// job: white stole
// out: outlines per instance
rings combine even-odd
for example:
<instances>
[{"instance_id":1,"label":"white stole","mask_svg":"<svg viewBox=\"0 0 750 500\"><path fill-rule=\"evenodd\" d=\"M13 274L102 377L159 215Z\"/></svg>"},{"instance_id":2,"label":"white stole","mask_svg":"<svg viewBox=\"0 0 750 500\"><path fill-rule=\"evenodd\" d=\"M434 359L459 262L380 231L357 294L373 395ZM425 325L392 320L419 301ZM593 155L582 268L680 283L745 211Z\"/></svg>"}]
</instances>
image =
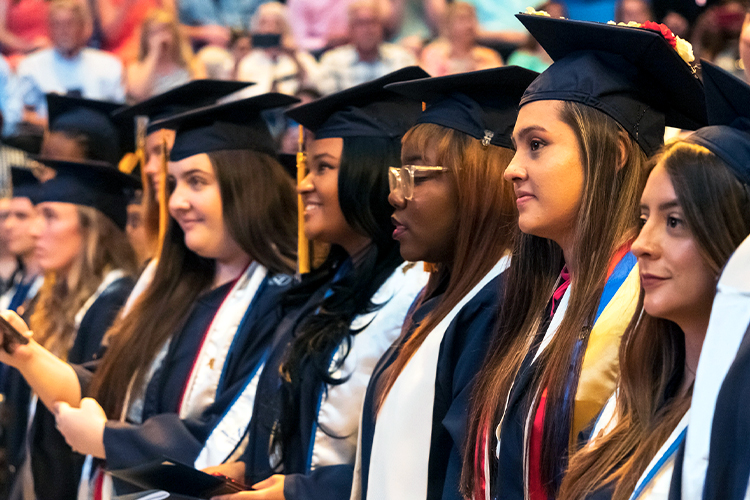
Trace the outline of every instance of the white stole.
<instances>
[{"instance_id":1,"label":"white stole","mask_svg":"<svg viewBox=\"0 0 750 500\"><path fill-rule=\"evenodd\" d=\"M233 286L214 317L196 359L179 408L180 419L199 416L205 408L214 402L219 383L224 370L224 365L235 337L253 299L267 274L267 269L254 261Z\"/></svg>"},{"instance_id":2,"label":"white stole","mask_svg":"<svg viewBox=\"0 0 750 500\"><path fill-rule=\"evenodd\" d=\"M429 334L396 380L378 414L373 440L368 478L367 498L374 500L384 499L393 500L415 500L426 497L428 485L428 467L432 430L432 423L436 376L440 348L445 332L464 306L470 301L492 280L509 267L510 257L505 255Z\"/></svg>"},{"instance_id":3,"label":"white stole","mask_svg":"<svg viewBox=\"0 0 750 500\"><path fill-rule=\"evenodd\" d=\"M696 373L691 408L691 422L687 433L682 476L682 500L702 500L715 407L720 388L740 346L750 321L750 236L737 249L726 265L718 284L718 288Z\"/></svg>"}]
</instances>

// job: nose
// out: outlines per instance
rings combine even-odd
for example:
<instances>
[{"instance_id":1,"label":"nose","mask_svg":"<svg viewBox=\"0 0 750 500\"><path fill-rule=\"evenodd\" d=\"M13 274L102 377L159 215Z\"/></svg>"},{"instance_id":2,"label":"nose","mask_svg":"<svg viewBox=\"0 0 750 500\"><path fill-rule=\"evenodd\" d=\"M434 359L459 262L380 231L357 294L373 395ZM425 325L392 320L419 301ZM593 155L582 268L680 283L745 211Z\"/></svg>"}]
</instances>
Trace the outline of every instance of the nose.
<instances>
[{"instance_id":1,"label":"nose","mask_svg":"<svg viewBox=\"0 0 750 500\"><path fill-rule=\"evenodd\" d=\"M29 226L29 233L34 239L39 238L42 232L44 224L44 218L40 215L36 215L31 218Z\"/></svg>"},{"instance_id":2,"label":"nose","mask_svg":"<svg viewBox=\"0 0 750 500\"><path fill-rule=\"evenodd\" d=\"M397 209L402 209L406 207L407 201L404 197L400 189L394 189L396 190L391 190L388 197L388 201L390 205Z\"/></svg>"},{"instance_id":3,"label":"nose","mask_svg":"<svg viewBox=\"0 0 750 500\"><path fill-rule=\"evenodd\" d=\"M185 192L184 183L178 181L169 197L168 203L168 207L171 214L174 218L176 213L186 211L190 209L190 204Z\"/></svg>"},{"instance_id":4,"label":"nose","mask_svg":"<svg viewBox=\"0 0 750 500\"><path fill-rule=\"evenodd\" d=\"M304 178L298 183L297 188L297 193L302 194L311 192L314 190L314 186L312 182L312 175L309 171Z\"/></svg>"},{"instance_id":5,"label":"nose","mask_svg":"<svg viewBox=\"0 0 750 500\"><path fill-rule=\"evenodd\" d=\"M660 232L656 223L655 217L646 220L642 227L638 236L633 243L631 247L631 251L639 260L644 259L655 259L659 257L661 247L659 243L660 239Z\"/></svg>"},{"instance_id":6,"label":"nose","mask_svg":"<svg viewBox=\"0 0 750 500\"><path fill-rule=\"evenodd\" d=\"M527 174L525 168L522 167L520 155L516 152L513 157L511 161L506 168L503 175L504 179L509 182L521 181L527 179Z\"/></svg>"}]
</instances>

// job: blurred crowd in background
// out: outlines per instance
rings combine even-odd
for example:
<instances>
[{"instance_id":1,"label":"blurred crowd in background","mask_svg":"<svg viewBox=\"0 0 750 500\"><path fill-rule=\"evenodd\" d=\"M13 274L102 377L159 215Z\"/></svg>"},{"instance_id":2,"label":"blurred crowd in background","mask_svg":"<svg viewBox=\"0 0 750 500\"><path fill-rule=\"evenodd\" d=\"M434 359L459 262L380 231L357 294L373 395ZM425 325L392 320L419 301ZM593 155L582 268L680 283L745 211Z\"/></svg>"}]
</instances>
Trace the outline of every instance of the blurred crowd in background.
<instances>
[{"instance_id":1,"label":"blurred crowd in background","mask_svg":"<svg viewBox=\"0 0 750 500\"><path fill-rule=\"evenodd\" d=\"M691 41L696 55L744 77L743 56L750 59L750 17L745 0L571 0L529 4L529 0L288 0L284 2L258 0L3 0L0 4L0 109L2 113L3 163L14 152L12 146L31 153L38 149L47 119L45 94L54 93L132 104L195 79L206 78L256 82L238 98L274 91L297 96L305 102L373 79L405 66L418 64L434 77L513 64L542 72L552 61L528 34L513 15L531 6L557 17L595 21L640 22L651 20L665 23L676 35ZM296 147L293 133L284 138L285 122L275 124L282 151L293 152Z\"/></svg>"}]
</instances>

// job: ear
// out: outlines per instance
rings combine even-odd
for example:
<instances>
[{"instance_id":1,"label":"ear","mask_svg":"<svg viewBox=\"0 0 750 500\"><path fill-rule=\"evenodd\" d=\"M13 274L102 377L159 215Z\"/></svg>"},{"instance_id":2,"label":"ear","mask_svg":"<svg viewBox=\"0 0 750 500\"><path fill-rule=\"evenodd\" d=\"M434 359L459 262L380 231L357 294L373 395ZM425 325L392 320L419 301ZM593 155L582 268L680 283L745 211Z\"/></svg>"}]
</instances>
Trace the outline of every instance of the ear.
<instances>
[{"instance_id":1,"label":"ear","mask_svg":"<svg viewBox=\"0 0 750 500\"><path fill-rule=\"evenodd\" d=\"M617 171L618 173L624 167L627 162L629 158L629 147L630 141L627 132L621 130L619 133L618 142L618 152Z\"/></svg>"}]
</instances>

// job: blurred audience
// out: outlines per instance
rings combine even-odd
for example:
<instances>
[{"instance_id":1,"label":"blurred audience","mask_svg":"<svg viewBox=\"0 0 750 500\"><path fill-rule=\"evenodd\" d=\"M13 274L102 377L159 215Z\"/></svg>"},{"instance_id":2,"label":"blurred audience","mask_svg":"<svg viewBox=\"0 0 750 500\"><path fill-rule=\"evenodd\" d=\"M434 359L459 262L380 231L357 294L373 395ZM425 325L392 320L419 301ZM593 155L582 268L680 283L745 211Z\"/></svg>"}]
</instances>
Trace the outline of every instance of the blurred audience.
<instances>
[{"instance_id":1,"label":"blurred audience","mask_svg":"<svg viewBox=\"0 0 750 500\"><path fill-rule=\"evenodd\" d=\"M21 119L22 107L19 102L12 99L12 95L14 91L14 86L17 82L15 76L12 72L10 67L4 57L0 56L0 130L3 136L11 135L15 126Z\"/></svg>"},{"instance_id":2,"label":"blurred audience","mask_svg":"<svg viewBox=\"0 0 750 500\"><path fill-rule=\"evenodd\" d=\"M426 41L433 39L439 35L440 26L448 4L448 0L391 0L390 19L387 23L391 30L390 41L409 49L418 57Z\"/></svg>"},{"instance_id":3,"label":"blurred audience","mask_svg":"<svg viewBox=\"0 0 750 500\"><path fill-rule=\"evenodd\" d=\"M8 246L9 238L5 223L10 213L10 207L11 201L9 197L5 197L0 200L0 294L5 293L13 284L16 274L20 272L18 259L10 250Z\"/></svg>"},{"instance_id":4,"label":"blurred audience","mask_svg":"<svg viewBox=\"0 0 750 500\"><path fill-rule=\"evenodd\" d=\"M47 24L48 0L2 0L0 4L0 47L8 59L12 67L15 67L20 60L25 54L49 45L48 28Z\"/></svg>"},{"instance_id":5,"label":"blurred audience","mask_svg":"<svg viewBox=\"0 0 750 500\"><path fill-rule=\"evenodd\" d=\"M487 47L481 46L477 44L478 24L475 10L472 5L464 1L457 1L450 4L446 11L443 24L444 36L426 46L422 52L420 66L432 76L439 76L486 69L502 66L503 62L501 56L495 51Z\"/></svg>"},{"instance_id":6,"label":"blurred audience","mask_svg":"<svg viewBox=\"0 0 750 500\"><path fill-rule=\"evenodd\" d=\"M300 88L314 85L318 75L318 64L310 54L296 48L288 18L287 7L279 2L273 1L260 6L251 22L252 42L252 50L239 63L237 71L237 79L257 83L242 92L243 96L257 95L271 91L294 95Z\"/></svg>"},{"instance_id":7,"label":"blurred audience","mask_svg":"<svg viewBox=\"0 0 750 500\"><path fill-rule=\"evenodd\" d=\"M481 42L490 45L500 44L519 45L523 44L526 38L526 31L521 24L515 17L517 13L524 12L527 7L538 3L527 0L467 0L475 9L480 28L479 37Z\"/></svg>"},{"instance_id":8,"label":"blurred audience","mask_svg":"<svg viewBox=\"0 0 750 500\"><path fill-rule=\"evenodd\" d=\"M137 59L139 53L140 35L140 27L152 9L161 8L174 12L175 10L174 0L94 0L101 33L101 48L116 55L127 65Z\"/></svg>"},{"instance_id":9,"label":"blurred audience","mask_svg":"<svg viewBox=\"0 0 750 500\"><path fill-rule=\"evenodd\" d=\"M740 35L746 15L746 8L743 0L729 0L721 4L709 7L705 12L698 17L693 28L691 41L696 59L705 59L742 78L744 75L741 68L739 48Z\"/></svg>"},{"instance_id":10,"label":"blurred audience","mask_svg":"<svg viewBox=\"0 0 750 500\"><path fill-rule=\"evenodd\" d=\"M615 6L615 22L620 23L636 22L642 24L648 21L653 21L654 19L650 4L645 0L618 0Z\"/></svg>"},{"instance_id":11,"label":"blurred audience","mask_svg":"<svg viewBox=\"0 0 750 500\"><path fill-rule=\"evenodd\" d=\"M138 60L128 67L126 83L128 102L137 102L186 83L194 78L205 78L205 70L200 60L194 57L191 48L183 36L176 19L171 12L161 9L155 9L150 12L144 21L141 30Z\"/></svg>"},{"instance_id":12,"label":"blurred audience","mask_svg":"<svg viewBox=\"0 0 750 500\"><path fill-rule=\"evenodd\" d=\"M23 122L41 126L45 125L47 116L45 94L50 93L68 94L87 98L120 102L124 101L123 74L122 65L118 58L103 51L85 47L92 31L92 19L86 5L80 0L51 0L48 15L50 36L54 47L35 52L20 62L17 70L18 82L15 93L11 98L23 105Z\"/></svg>"},{"instance_id":13,"label":"blurred audience","mask_svg":"<svg viewBox=\"0 0 750 500\"><path fill-rule=\"evenodd\" d=\"M540 73L552 64L552 60L535 39L528 33L526 42L511 54L507 61L507 65L514 65L526 68ZM552 17L559 18L569 18L568 12L565 4L558 1L548 1L536 8L546 12Z\"/></svg>"},{"instance_id":14,"label":"blurred audience","mask_svg":"<svg viewBox=\"0 0 750 500\"><path fill-rule=\"evenodd\" d=\"M415 57L407 50L397 45L384 42L384 13L380 2L373 0L356 0L349 5L348 14L349 38L351 43L326 52L322 57L320 63L320 75L318 87L322 94L327 95L377 78L403 67L416 64Z\"/></svg>"},{"instance_id":15,"label":"blurred audience","mask_svg":"<svg viewBox=\"0 0 750 500\"><path fill-rule=\"evenodd\" d=\"M750 11L745 16L743 23L740 37L738 47L741 65L744 73L745 80L750 82Z\"/></svg>"},{"instance_id":16,"label":"blurred audience","mask_svg":"<svg viewBox=\"0 0 750 500\"><path fill-rule=\"evenodd\" d=\"M228 48L231 36L231 29L246 29L248 21L252 17L259 6L267 0L178 0L179 19L187 35L193 44L194 48L208 44Z\"/></svg>"}]
</instances>

